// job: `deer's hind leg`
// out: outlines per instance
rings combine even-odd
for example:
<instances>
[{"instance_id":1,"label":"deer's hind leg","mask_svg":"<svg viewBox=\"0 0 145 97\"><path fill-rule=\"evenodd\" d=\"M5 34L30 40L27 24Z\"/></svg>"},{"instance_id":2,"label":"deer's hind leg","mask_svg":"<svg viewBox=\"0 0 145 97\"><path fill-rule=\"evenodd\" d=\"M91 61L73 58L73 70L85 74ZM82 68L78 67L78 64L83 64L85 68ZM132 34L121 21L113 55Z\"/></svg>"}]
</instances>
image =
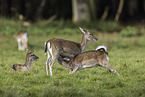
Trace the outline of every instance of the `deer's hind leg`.
<instances>
[{"instance_id":1,"label":"deer's hind leg","mask_svg":"<svg viewBox=\"0 0 145 97\"><path fill-rule=\"evenodd\" d=\"M52 48L53 44L52 46L49 42L48 44L48 55L49 55L47 59L46 66L47 74L48 76L48 63L49 65L49 69L51 77L52 75L52 67L59 55L59 51L56 50L54 46L52 50Z\"/></svg>"},{"instance_id":2,"label":"deer's hind leg","mask_svg":"<svg viewBox=\"0 0 145 97\"><path fill-rule=\"evenodd\" d=\"M50 62L52 58L52 57L48 51L47 53L48 57L47 55L46 67L47 74L48 76L48 65Z\"/></svg>"},{"instance_id":3,"label":"deer's hind leg","mask_svg":"<svg viewBox=\"0 0 145 97\"><path fill-rule=\"evenodd\" d=\"M21 39L18 38L17 40L18 44L18 50L22 50L22 43Z\"/></svg>"},{"instance_id":4,"label":"deer's hind leg","mask_svg":"<svg viewBox=\"0 0 145 97\"><path fill-rule=\"evenodd\" d=\"M107 63L103 64L99 64L103 67L106 68L110 71L118 75L120 75L116 70Z\"/></svg>"},{"instance_id":5,"label":"deer's hind leg","mask_svg":"<svg viewBox=\"0 0 145 97\"><path fill-rule=\"evenodd\" d=\"M118 75L120 75L113 67L108 64L109 58L107 56L107 59L100 62L99 61L99 65L103 67L108 69L110 71Z\"/></svg>"},{"instance_id":6,"label":"deer's hind leg","mask_svg":"<svg viewBox=\"0 0 145 97\"><path fill-rule=\"evenodd\" d=\"M48 43L47 48L48 48L47 51L47 57L46 66L47 76L48 74L48 65L49 65L51 61L53 56L52 53L52 49L50 45L50 43Z\"/></svg>"},{"instance_id":7,"label":"deer's hind leg","mask_svg":"<svg viewBox=\"0 0 145 97\"><path fill-rule=\"evenodd\" d=\"M23 42L23 48L26 49L28 48L27 39L26 39L24 40L23 40L22 44Z\"/></svg>"},{"instance_id":8,"label":"deer's hind leg","mask_svg":"<svg viewBox=\"0 0 145 97\"><path fill-rule=\"evenodd\" d=\"M52 75L52 67L58 57L58 53L53 53L52 56L52 58L50 62L49 63L49 67L51 77Z\"/></svg>"},{"instance_id":9,"label":"deer's hind leg","mask_svg":"<svg viewBox=\"0 0 145 97\"><path fill-rule=\"evenodd\" d=\"M108 69L112 72L118 75L120 75L115 69L108 64L106 66L107 70Z\"/></svg>"}]
</instances>

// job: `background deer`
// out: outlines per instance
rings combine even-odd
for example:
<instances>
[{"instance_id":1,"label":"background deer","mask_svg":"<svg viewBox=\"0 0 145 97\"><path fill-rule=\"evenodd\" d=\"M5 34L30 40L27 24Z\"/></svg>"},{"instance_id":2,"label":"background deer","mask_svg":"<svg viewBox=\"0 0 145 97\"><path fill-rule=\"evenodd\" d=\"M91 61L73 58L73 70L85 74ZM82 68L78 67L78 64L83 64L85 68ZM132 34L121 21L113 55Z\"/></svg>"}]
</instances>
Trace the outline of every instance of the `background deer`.
<instances>
[{"instance_id":1,"label":"background deer","mask_svg":"<svg viewBox=\"0 0 145 97\"><path fill-rule=\"evenodd\" d=\"M31 67L32 61L36 61L40 58L38 57L34 54L34 51L30 52L29 52L27 48L26 60L24 65L19 64L15 64L12 66L12 70L16 70L15 71L17 70L22 71L26 71L30 69Z\"/></svg>"},{"instance_id":2,"label":"background deer","mask_svg":"<svg viewBox=\"0 0 145 97\"><path fill-rule=\"evenodd\" d=\"M13 36L17 39L18 45L18 50L22 50L22 51L28 48L28 43L27 45L28 39L28 33L26 32L20 32L17 34Z\"/></svg>"},{"instance_id":3,"label":"background deer","mask_svg":"<svg viewBox=\"0 0 145 97\"><path fill-rule=\"evenodd\" d=\"M49 65L50 75L52 75L52 67L55 62L58 58L60 56L64 58L65 57L67 57L67 60L72 58L76 55L84 51L89 40L96 41L98 40L90 31L82 29L83 28L79 27L80 29L83 33L82 39L81 39L80 43L77 43L72 41L60 39L51 39L46 42L45 43L45 55L47 52L48 58L47 56L46 66L47 76L48 74L48 63Z\"/></svg>"},{"instance_id":4,"label":"background deer","mask_svg":"<svg viewBox=\"0 0 145 97\"><path fill-rule=\"evenodd\" d=\"M108 64L109 60L107 50L108 49L104 46L98 46L100 47L96 48L96 50L92 51L88 51L77 55L68 62L61 57L59 57L58 62L67 68L71 69L70 74L74 73L78 70L79 70L90 67L99 66L106 68L110 71L118 75L120 74L113 68Z\"/></svg>"}]
</instances>

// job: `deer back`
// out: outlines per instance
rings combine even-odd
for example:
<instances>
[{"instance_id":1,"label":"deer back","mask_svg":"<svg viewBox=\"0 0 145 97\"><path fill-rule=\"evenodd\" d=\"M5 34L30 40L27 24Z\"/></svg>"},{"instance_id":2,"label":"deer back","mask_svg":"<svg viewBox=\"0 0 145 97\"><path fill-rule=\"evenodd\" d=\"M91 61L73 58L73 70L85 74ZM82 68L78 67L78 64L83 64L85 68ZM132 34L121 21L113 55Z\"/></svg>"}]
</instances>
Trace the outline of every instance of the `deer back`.
<instances>
[{"instance_id":1,"label":"deer back","mask_svg":"<svg viewBox=\"0 0 145 97\"><path fill-rule=\"evenodd\" d=\"M80 44L72 41L60 39L54 39L56 38L48 40L45 44L50 43L50 44L53 49L51 50L55 50L54 49L62 56L72 57L77 54L81 53L81 48ZM45 47L45 54L47 50L47 44Z\"/></svg>"},{"instance_id":2,"label":"deer back","mask_svg":"<svg viewBox=\"0 0 145 97\"><path fill-rule=\"evenodd\" d=\"M20 32L16 34L13 36L16 38L23 38L28 37L28 33L26 32Z\"/></svg>"}]
</instances>

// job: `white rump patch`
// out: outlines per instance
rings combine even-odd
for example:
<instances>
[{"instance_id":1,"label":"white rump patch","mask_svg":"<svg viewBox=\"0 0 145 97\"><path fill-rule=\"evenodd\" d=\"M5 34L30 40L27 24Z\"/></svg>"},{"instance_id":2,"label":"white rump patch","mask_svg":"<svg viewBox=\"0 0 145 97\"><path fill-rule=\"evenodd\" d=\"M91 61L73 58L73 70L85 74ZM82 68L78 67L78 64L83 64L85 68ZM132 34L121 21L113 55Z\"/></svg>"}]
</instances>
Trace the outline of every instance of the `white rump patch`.
<instances>
[{"instance_id":1,"label":"white rump patch","mask_svg":"<svg viewBox=\"0 0 145 97\"><path fill-rule=\"evenodd\" d=\"M107 47L103 46L98 46L96 49L96 51L100 49L104 49L106 53L107 51Z\"/></svg>"},{"instance_id":2,"label":"white rump patch","mask_svg":"<svg viewBox=\"0 0 145 97\"><path fill-rule=\"evenodd\" d=\"M24 34L23 38L26 43L28 40L26 32L25 35Z\"/></svg>"},{"instance_id":3,"label":"white rump patch","mask_svg":"<svg viewBox=\"0 0 145 97\"><path fill-rule=\"evenodd\" d=\"M48 51L48 58L52 57L53 59L52 52L52 48L50 43L49 41L47 45Z\"/></svg>"}]
</instances>

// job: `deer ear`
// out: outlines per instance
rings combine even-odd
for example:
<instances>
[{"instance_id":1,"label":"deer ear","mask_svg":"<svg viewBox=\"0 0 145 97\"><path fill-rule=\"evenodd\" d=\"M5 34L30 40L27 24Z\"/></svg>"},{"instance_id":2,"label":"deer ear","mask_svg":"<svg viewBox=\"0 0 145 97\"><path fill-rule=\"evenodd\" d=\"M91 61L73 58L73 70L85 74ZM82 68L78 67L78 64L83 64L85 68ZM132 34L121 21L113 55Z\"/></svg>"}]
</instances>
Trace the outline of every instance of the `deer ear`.
<instances>
[{"instance_id":1,"label":"deer ear","mask_svg":"<svg viewBox=\"0 0 145 97\"><path fill-rule=\"evenodd\" d=\"M26 49L26 53L29 53L29 51L30 50Z\"/></svg>"},{"instance_id":2,"label":"deer ear","mask_svg":"<svg viewBox=\"0 0 145 97\"><path fill-rule=\"evenodd\" d=\"M78 28L85 34L86 33L85 30L80 27Z\"/></svg>"}]
</instances>

